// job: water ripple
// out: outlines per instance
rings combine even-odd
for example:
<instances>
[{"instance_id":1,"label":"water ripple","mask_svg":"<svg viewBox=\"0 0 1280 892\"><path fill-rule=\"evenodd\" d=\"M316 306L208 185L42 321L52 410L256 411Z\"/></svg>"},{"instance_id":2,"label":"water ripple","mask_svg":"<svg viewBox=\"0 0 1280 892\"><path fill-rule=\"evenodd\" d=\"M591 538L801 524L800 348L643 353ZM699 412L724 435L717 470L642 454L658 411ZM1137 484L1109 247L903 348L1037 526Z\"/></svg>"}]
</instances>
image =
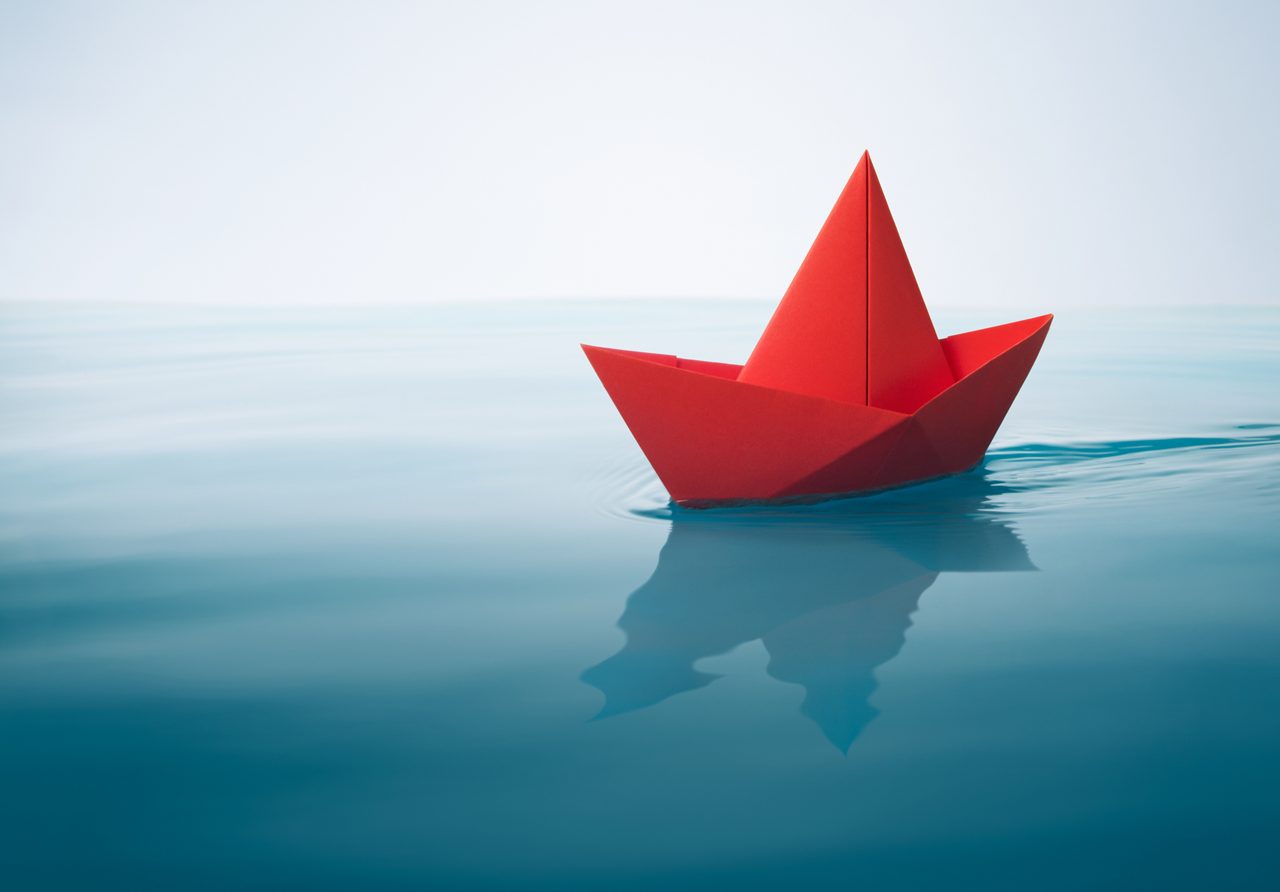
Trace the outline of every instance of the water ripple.
<instances>
[{"instance_id":1,"label":"water ripple","mask_svg":"<svg viewBox=\"0 0 1280 892\"><path fill-rule=\"evenodd\" d=\"M1245 480L1259 495L1280 493L1280 423L1248 423L1234 426L1215 435L1154 437L1072 442L1032 442L991 449L980 467L968 473L892 490L807 504L765 504L694 510L675 506L643 457L638 455L604 469L593 481L598 509L607 515L628 520L668 522L677 515L683 521L827 524L872 519L885 525L956 512L1029 514L1067 503L1131 499L1188 485L1191 479L1215 478L1215 484Z\"/></svg>"}]
</instances>

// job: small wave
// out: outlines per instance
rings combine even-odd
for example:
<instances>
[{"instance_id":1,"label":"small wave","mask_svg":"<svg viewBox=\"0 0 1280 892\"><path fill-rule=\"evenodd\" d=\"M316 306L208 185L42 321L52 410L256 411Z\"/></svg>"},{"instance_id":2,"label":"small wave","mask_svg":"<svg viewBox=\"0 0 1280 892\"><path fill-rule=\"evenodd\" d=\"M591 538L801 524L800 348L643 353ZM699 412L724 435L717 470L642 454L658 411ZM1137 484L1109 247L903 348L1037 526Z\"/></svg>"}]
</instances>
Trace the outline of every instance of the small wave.
<instances>
[{"instance_id":1,"label":"small wave","mask_svg":"<svg viewBox=\"0 0 1280 892\"><path fill-rule=\"evenodd\" d=\"M605 468L592 482L597 510L608 516L630 520L641 519L645 520L658 519L664 510L668 512L672 504L666 491L641 454Z\"/></svg>"},{"instance_id":2,"label":"small wave","mask_svg":"<svg viewBox=\"0 0 1280 892\"><path fill-rule=\"evenodd\" d=\"M990 449L980 467L966 473L889 490L805 504L761 504L697 510L676 506L641 455L609 468L594 481L600 510L610 516L630 520L669 522L677 516L683 520L829 523L852 515L888 523L937 514L1035 512L1035 500L999 498L1056 491L1084 500L1128 498L1142 492L1184 485L1187 478L1209 475L1252 479L1260 492L1277 489L1275 480L1269 486L1259 472L1274 468L1276 446L1280 448L1280 423L1246 423L1230 428L1231 435L1155 437L1054 443L1033 442Z\"/></svg>"},{"instance_id":3,"label":"small wave","mask_svg":"<svg viewBox=\"0 0 1280 892\"><path fill-rule=\"evenodd\" d=\"M988 451L984 464L990 467L999 461L1016 464L1061 465L1084 461L1119 458L1156 453L1245 448L1280 444L1280 434L1259 434L1248 436L1226 437L1174 437L1057 444L1033 443L999 448ZM1277 425L1239 425L1236 430L1253 430L1274 429Z\"/></svg>"}]
</instances>

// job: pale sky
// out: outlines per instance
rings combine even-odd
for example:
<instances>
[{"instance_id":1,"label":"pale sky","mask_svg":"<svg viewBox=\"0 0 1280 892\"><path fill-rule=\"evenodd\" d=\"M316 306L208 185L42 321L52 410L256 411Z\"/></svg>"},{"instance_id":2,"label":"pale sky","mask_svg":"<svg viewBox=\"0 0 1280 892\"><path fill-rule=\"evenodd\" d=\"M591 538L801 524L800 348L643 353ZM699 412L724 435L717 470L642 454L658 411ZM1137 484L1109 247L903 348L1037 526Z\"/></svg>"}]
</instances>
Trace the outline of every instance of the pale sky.
<instances>
[{"instance_id":1,"label":"pale sky","mask_svg":"<svg viewBox=\"0 0 1280 892\"><path fill-rule=\"evenodd\" d=\"M1035 313L1101 304L1278 303L1280 220L1280 3L448 3L70 3L4 0L0 13L0 300L115 300L202 303L339 303L531 297L779 297L864 148L870 150L927 300L937 306L1025 306Z\"/></svg>"}]
</instances>

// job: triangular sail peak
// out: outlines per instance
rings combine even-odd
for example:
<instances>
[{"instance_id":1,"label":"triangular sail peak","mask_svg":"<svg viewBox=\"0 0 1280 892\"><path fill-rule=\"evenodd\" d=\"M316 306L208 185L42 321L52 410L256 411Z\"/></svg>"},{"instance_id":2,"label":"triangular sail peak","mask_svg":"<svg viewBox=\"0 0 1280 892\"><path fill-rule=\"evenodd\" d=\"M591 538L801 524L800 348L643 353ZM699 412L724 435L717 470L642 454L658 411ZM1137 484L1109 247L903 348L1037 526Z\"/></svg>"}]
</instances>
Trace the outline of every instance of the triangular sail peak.
<instances>
[{"instance_id":1,"label":"triangular sail peak","mask_svg":"<svg viewBox=\"0 0 1280 892\"><path fill-rule=\"evenodd\" d=\"M739 376L739 381L850 403L865 404L867 400L866 374L867 208L869 160L864 153Z\"/></svg>"},{"instance_id":2,"label":"triangular sail peak","mask_svg":"<svg viewBox=\"0 0 1280 892\"><path fill-rule=\"evenodd\" d=\"M953 383L954 378L938 338L874 168L864 155L868 173L867 308L867 381L869 405L905 413L913 412Z\"/></svg>"},{"instance_id":3,"label":"triangular sail peak","mask_svg":"<svg viewBox=\"0 0 1280 892\"><path fill-rule=\"evenodd\" d=\"M954 381L868 154L864 153L739 377L740 381L851 403L868 405L909 413Z\"/></svg>"}]
</instances>

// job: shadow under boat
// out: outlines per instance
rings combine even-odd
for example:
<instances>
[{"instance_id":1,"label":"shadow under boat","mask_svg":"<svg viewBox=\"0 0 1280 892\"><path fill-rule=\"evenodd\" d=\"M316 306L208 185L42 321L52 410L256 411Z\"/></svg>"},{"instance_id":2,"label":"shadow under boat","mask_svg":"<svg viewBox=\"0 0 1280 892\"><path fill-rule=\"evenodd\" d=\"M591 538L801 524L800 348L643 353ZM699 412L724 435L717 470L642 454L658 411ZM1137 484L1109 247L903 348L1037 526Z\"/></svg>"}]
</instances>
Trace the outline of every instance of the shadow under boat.
<instances>
[{"instance_id":1,"label":"shadow under boat","mask_svg":"<svg viewBox=\"0 0 1280 892\"><path fill-rule=\"evenodd\" d=\"M600 690L607 698L598 719L652 706L676 694L703 687L719 676L698 671L696 662L760 638L769 655L768 674L806 688L801 710L844 753L878 711L867 702L877 686L874 670L898 654L921 595L942 572L1035 571L1019 535L993 512L992 498L1006 488L980 468L965 475L879 495L797 507L745 507L704 512L670 507L671 529L652 576L630 596L618 624L628 637L621 651L582 673L582 680Z\"/></svg>"}]
</instances>

